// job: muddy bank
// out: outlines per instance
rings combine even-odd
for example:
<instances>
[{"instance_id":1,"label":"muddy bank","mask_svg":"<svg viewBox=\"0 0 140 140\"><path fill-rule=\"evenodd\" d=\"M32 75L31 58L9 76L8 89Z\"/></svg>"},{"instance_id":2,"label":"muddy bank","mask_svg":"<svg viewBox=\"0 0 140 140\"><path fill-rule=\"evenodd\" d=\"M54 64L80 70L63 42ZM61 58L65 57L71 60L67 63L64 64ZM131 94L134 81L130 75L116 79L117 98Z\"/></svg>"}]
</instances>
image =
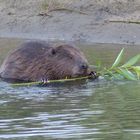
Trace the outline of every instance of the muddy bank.
<instances>
[{"instance_id":1,"label":"muddy bank","mask_svg":"<svg viewBox=\"0 0 140 140\"><path fill-rule=\"evenodd\" d=\"M31 0L0 0L0 20L1 18L0 27L0 37L12 37L27 38L49 40L56 40L77 41L81 41L91 43L96 43L94 42L103 43L110 43L133 44L140 44L140 24L137 22L140 21L140 1L138 0L80 0L74 1L76 0L35 0L37 1ZM110 22L111 21L118 21L123 21L129 21L127 22L133 21L132 23Z\"/></svg>"}]
</instances>

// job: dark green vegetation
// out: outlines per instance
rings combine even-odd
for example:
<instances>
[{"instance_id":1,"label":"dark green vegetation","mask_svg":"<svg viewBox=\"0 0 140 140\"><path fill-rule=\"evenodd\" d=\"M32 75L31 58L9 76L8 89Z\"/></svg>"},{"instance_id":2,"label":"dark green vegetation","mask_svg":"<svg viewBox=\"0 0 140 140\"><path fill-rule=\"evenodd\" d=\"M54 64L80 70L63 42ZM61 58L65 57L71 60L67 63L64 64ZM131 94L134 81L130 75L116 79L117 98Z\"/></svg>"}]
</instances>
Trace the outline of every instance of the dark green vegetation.
<instances>
[{"instance_id":1,"label":"dark green vegetation","mask_svg":"<svg viewBox=\"0 0 140 140\"><path fill-rule=\"evenodd\" d=\"M104 77L107 77L108 78L121 80L122 79L135 80L139 80L140 76L140 66L135 66L135 65L138 61L139 59L140 61L140 54L137 55L133 57L128 61L124 64L121 65L121 61L123 56L124 50L123 48L117 57L115 61L110 68L102 68L104 69L100 71L99 74L100 75Z\"/></svg>"}]
</instances>

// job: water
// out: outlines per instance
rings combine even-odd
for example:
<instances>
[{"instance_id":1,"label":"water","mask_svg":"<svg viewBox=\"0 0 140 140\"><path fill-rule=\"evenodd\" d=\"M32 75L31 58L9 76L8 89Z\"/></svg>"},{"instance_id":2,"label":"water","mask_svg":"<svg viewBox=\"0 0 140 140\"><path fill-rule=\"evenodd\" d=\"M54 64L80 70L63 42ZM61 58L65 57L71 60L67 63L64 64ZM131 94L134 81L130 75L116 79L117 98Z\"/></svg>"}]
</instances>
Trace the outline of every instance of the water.
<instances>
[{"instance_id":1,"label":"water","mask_svg":"<svg viewBox=\"0 0 140 140\"><path fill-rule=\"evenodd\" d=\"M66 139L71 140L118 140L140 140L140 81L107 81L101 78L100 80L84 82L64 84L56 86L40 87L13 87L9 84L2 81L0 83L0 140L6 139L9 140L58 140ZM80 45L78 44L84 52L89 60L90 64L94 64L95 62L99 61L103 62L106 66L112 63L117 54L123 46L126 48L125 59L129 58L140 51L140 48L137 46L127 46L108 44ZM0 64L7 54L7 52L22 42L22 40L8 39L0 39Z\"/></svg>"}]
</instances>

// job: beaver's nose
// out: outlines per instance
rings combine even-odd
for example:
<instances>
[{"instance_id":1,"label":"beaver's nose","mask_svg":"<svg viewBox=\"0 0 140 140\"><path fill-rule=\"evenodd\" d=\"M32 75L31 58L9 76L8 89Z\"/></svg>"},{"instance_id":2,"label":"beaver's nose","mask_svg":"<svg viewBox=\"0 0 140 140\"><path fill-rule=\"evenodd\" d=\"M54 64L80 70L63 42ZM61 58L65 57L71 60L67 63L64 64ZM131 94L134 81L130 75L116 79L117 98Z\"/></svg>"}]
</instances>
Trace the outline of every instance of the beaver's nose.
<instances>
[{"instance_id":1,"label":"beaver's nose","mask_svg":"<svg viewBox=\"0 0 140 140\"><path fill-rule=\"evenodd\" d=\"M84 62L81 66L81 70L82 69L86 70L88 67L89 66L85 63Z\"/></svg>"}]
</instances>

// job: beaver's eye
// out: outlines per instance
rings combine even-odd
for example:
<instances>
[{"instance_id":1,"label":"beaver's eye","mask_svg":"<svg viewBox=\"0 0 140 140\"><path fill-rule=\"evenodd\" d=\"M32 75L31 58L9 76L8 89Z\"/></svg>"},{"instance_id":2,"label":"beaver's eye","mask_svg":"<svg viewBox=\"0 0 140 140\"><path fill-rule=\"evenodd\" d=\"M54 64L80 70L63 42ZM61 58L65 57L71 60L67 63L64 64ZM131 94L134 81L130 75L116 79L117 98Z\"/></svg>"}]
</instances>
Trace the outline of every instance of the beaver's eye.
<instances>
[{"instance_id":1,"label":"beaver's eye","mask_svg":"<svg viewBox=\"0 0 140 140\"><path fill-rule=\"evenodd\" d=\"M56 53L56 52L53 48L52 50L52 54L55 55Z\"/></svg>"},{"instance_id":2,"label":"beaver's eye","mask_svg":"<svg viewBox=\"0 0 140 140\"><path fill-rule=\"evenodd\" d=\"M73 59L73 57L71 56L68 58Z\"/></svg>"},{"instance_id":3,"label":"beaver's eye","mask_svg":"<svg viewBox=\"0 0 140 140\"><path fill-rule=\"evenodd\" d=\"M53 48L50 49L50 54L53 55L55 55L56 54L56 50Z\"/></svg>"}]
</instances>

